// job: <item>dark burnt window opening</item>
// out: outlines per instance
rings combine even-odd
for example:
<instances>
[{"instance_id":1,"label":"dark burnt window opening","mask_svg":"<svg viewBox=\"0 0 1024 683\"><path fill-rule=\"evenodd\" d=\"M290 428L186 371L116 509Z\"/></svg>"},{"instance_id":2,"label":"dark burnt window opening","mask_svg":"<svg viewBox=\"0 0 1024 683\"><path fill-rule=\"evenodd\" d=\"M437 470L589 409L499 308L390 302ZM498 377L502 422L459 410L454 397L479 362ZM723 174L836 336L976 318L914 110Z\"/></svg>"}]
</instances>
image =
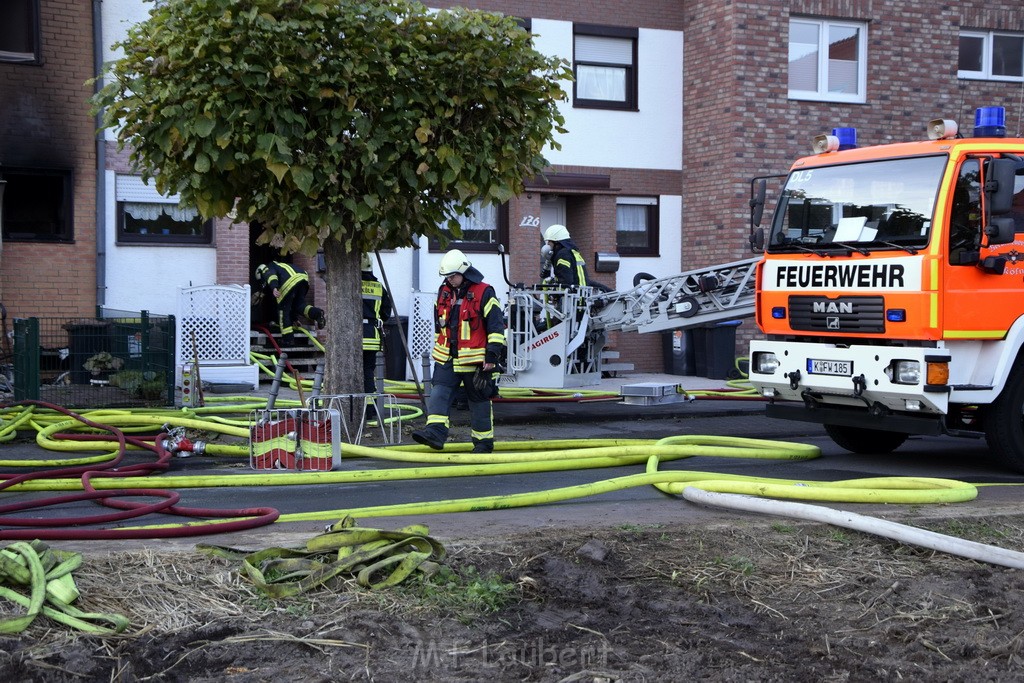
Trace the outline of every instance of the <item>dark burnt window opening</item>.
<instances>
[{"instance_id":1,"label":"dark burnt window opening","mask_svg":"<svg viewBox=\"0 0 1024 683\"><path fill-rule=\"evenodd\" d=\"M72 215L72 172L68 170L5 168L0 169L0 177L7 182L3 206L3 239L13 241L72 242L74 237Z\"/></svg>"},{"instance_id":2,"label":"dark burnt window opening","mask_svg":"<svg viewBox=\"0 0 1024 683\"><path fill-rule=\"evenodd\" d=\"M0 61L34 64L40 63L40 45L39 0L1 0L0 5Z\"/></svg>"}]
</instances>

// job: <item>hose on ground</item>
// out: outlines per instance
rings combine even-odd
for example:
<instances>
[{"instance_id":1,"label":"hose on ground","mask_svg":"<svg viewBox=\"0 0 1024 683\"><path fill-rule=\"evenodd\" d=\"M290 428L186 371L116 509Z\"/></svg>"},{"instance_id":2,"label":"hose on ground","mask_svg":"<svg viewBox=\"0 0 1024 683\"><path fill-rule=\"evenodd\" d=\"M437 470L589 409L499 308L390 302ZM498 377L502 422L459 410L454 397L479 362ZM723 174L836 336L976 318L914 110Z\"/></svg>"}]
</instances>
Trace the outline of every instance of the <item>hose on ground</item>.
<instances>
[{"instance_id":1,"label":"hose on ground","mask_svg":"<svg viewBox=\"0 0 1024 683\"><path fill-rule=\"evenodd\" d=\"M860 503L917 504L963 502L977 497L977 487L953 480L915 477L870 478L829 482L787 480L703 472L667 471L660 469L661 462L696 456L807 460L821 454L815 446L755 439L690 435L670 437L656 441L632 439L559 440L498 444L495 454L467 454L470 444L450 445L442 452L427 451L418 446L379 448L345 444L346 459L362 457L424 464L428 466L353 471L301 472L208 476L142 476L137 465L109 475L129 446L161 452L141 437L127 437L117 428L75 418L38 427L37 442L44 447L65 450L111 446L98 432L106 430L115 435L120 449L107 457L113 458L93 472L89 462L49 472L54 478L8 475L0 488L11 490L40 490L46 488L83 491L67 500L96 499L121 511L86 521L120 521L153 511L170 511L180 515L177 498L143 486L174 488L354 483L598 468L646 463L645 472L549 490L462 499L307 512L273 516L277 521L289 522L506 509L582 498L638 486L653 486L667 495L692 499L695 491L727 497L784 499ZM218 533L224 521L204 520L195 522L97 530L102 538L139 538ZM233 424L213 423L191 412L174 421L193 428L212 430L238 437L249 435L248 429ZM168 416L160 414L135 415L124 411L102 411L106 420L121 427L154 426ZM113 503L98 492L114 489L164 497L157 503ZM79 422L94 431L91 435L66 434ZM956 538L937 548L952 553ZM1001 562L998 556L985 551L986 561ZM21 503L0 513L31 508ZM240 446L224 446L236 455L242 455ZM18 417L19 425L31 424L32 420ZM30 406L33 419L38 418L36 406ZM253 511L231 511L243 517ZM202 511L215 518L223 515Z\"/></svg>"}]
</instances>

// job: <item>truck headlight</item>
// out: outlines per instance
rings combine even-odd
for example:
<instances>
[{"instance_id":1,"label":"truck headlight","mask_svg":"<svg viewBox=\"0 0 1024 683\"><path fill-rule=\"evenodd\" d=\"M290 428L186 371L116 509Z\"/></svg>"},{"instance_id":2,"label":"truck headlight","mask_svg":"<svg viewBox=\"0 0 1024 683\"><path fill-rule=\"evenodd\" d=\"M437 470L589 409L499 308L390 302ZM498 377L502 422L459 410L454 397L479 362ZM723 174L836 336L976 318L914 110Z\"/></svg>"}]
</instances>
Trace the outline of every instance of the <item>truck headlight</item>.
<instances>
[{"instance_id":1,"label":"truck headlight","mask_svg":"<svg viewBox=\"0 0 1024 683\"><path fill-rule=\"evenodd\" d=\"M921 383L921 369L919 361L913 360L899 360L894 361L893 374L893 381L898 384L902 384L915 385Z\"/></svg>"},{"instance_id":2,"label":"truck headlight","mask_svg":"<svg viewBox=\"0 0 1024 683\"><path fill-rule=\"evenodd\" d=\"M753 368L755 373L762 374L774 374L781 364L774 352L756 352L753 356Z\"/></svg>"}]
</instances>

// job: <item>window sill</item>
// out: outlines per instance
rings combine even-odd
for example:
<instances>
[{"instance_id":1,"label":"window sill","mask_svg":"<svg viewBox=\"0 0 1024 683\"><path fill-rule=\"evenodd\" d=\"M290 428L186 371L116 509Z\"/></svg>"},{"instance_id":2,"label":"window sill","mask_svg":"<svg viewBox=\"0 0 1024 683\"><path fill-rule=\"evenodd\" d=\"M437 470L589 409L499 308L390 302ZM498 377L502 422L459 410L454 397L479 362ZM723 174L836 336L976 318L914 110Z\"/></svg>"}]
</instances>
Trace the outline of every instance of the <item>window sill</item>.
<instances>
[{"instance_id":1,"label":"window sill","mask_svg":"<svg viewBox=\"0 0 1024 683\"><path fill-rule=\"evenodd\" d=\"M795 93L791 92L787 94L789 100L800 101L809 101L844 104L866 104L866 98L859 96L847 96L825 95L815 93L801 92Z\"/></svg>"}]
</instances>

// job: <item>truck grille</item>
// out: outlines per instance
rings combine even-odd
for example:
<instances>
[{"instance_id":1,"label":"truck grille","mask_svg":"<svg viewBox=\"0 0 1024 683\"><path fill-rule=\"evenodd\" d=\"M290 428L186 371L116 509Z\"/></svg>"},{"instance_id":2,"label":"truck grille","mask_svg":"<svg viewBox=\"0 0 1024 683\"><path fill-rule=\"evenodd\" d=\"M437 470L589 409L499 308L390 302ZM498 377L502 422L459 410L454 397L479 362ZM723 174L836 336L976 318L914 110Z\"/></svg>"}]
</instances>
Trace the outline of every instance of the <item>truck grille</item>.
<instances>
[{"instance_id":1,"label":"truck grille","mask_svg":"<svg viewBox=\"0 0 1024 683\"><path fill-rule=\"evenodd\" d=\"M884 298L880 296L859 297L855 296L838 297L833 299L817 296L789 296L788 309L791 330L840 333L885 333L885 321Z\"/></svg>"}]
</instances>

